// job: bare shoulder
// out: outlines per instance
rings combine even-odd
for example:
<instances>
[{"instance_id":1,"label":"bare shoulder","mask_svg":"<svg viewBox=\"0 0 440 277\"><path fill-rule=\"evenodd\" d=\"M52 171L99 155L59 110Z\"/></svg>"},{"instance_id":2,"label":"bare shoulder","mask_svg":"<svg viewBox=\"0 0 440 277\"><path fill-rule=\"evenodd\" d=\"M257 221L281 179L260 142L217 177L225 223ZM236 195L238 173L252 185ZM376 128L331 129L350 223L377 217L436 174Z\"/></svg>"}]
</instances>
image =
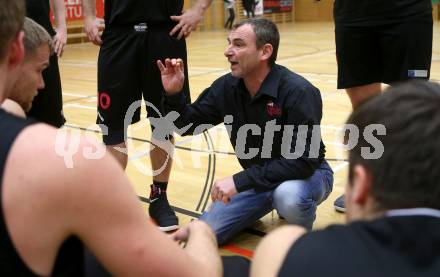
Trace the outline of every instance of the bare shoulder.
<instances>
[{"instance_id":1,"label":"bare shoulder","mask_svg":"<svg viewBox=\"0 0 440 277\"><path fill-rule=\"evenodd\" d=\"M42 191L44 191L44 197L51 197L51 192L65 194L72 190L76 191L81 190L81 187L87 186L88 191L98 187L99 183L97 182L96 186L90 186L90 180L104 176L108 176L110 178L115 175L122 175L122 169L118 170L116 163L105 151L105 147L98 142L85 136L79 132L66 129L56 129L44 124L35 124L24 129L19 135L13 145L9 153L5 171L5 177L12 183L18 182L26 184L26 186L16 186L13 190L26 190L29 195L33 190L40 191L39 195L42 197ZM113 170L102 171L109 168Z\"/></svg>"},{"instance_id":2,"label":"bare shoulder","mask_svg":"<svg viewBox=\"0 0 440 277\"><path fill-rule=\"evenodd\" d=\"M61 243L70 235L76 235L91 249L102 257L108 252L109 241L115 242L115 237L121 236L127 246L126 237L132 236L131 227L138 225L136 237L140 237L138 233L147 233L144 216L129 182L120 165L107 153L101 143L76 132L68 130L58 130L43 124L36 124L27 127L19 134L10 150L6 163L2 189L2 201L7 225L12 237L14 244L27 264L42 275L49 275L52 265L49 261L55 257ZM126 227L127 236L121 235ZM108 237L105 241L103 233ZM115 259L108 263L114 263Z\"/></svg>"},{"instance_id":3,"label":"bare shoulder","mask_svg":"<svg viewBox=\"0 0 440 277\"><path fill-rule=\"evenodd\" d=\"M290 248L306 231L304 228L297 226L284 226L279 228L278 228L267 235L257 246L251 268L251 276L276 276Z\"/></svg>"}]
</instances>

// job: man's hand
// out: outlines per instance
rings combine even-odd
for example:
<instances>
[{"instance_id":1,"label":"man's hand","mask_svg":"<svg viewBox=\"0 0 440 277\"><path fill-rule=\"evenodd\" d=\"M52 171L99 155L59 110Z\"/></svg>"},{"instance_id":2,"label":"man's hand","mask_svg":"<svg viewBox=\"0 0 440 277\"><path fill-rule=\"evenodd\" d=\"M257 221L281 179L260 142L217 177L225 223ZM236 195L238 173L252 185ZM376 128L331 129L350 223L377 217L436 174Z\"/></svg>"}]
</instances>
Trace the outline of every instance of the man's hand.
<instances>
[{"instance_id":1,"label":"man's hand","mask_svg":"<svg viewBox=\"0 0 440 277\"><path fill-rule=\"evenodd\" d=\"M58 57L58 58L62 57L62 56L64 49L65 46L67 42L67 31L65 27L58 27L54 30L56 31L56 35L53 38L53 46L54 50Z\"/></svg>"},{"instance_id":2,"label":"man's hand","mask_svg":"<svg viewBox=\"0 0 440 277\"><path fill-rule=\"evenodd\" d=\"M185 78L184 73L184 67L182 59L171 59L167 58L165 61L165 65L159 60L157 60L157 64L161 74L162 82L164 88L167 93L171 95L179 93L183 87Z\"/></svg>"},{"instance_id":3,"label":"man's hand","mask_svg":"<svg viewBox=\"0 0 440 277\"><path fill-rule=\"evenodd\" d=\"M197 26L201 20L203 15L203 10L199 9L200 8L193 7L193 8L186 10L182 15L178 16L171 16L171 20L178 22L178 24L171 30L170 35L172 36L178 33L177 38L180 39L183 37L188 37L192 31L196 29Z\"/></svg>"},{"instance_id":4,"label":"man's hand","mask_svg":"<svg viewBox=\"0 0 440 277\"><path fill-rule=\"evenodd\" d=\"M181 228L170 237L179 243L186 243L182 245L186 253L193 262L191 263L196 269L196 275L207 276L223 276L222 271L222 265L220 257L218 254L218 245L216 237L210 226L201 220L194 220L184 227Z\"/></svg>"},{"instance_id":5,"label":"man's hand","mask_svg":"<svg viewBox=\"0 0 440 277\"><path fill-rule=\"evenodd\" d=\"M105 24L104 19L100 18L92 17L93 16L89 17L84 18L84 30L86 33L89 39L93 44L98 45L102 45L102 42L100 32L104 30L105 28Z\"/></svg>"},{"instance_id":6,"label":"man's hand","mask_svg":"<svg viewBox=\"0 0 440 277\"><path fill-rule=\"evenodd\" d=\"M59 59L62 55L67 41L67 36L66 15L66 11L65 4L64 0L50 0L50 6L53 12L55 18L56 26L57 26L55 30L57 34L53 37L52 46Z\"/></svg>"},{"instance_id":7,"label":"man's hand","mask_svg":"<svg viewBox=\"0 0 440 277\"><path fill-rule=\"evenodd\" d=\"M213 202L216 201L222 201L226 204L229 203L231 197L236 194L238 193L235 186L232 176L219 180L214 183L213 188L211 194L211 198Z\"/></svg>"}]
</instances>

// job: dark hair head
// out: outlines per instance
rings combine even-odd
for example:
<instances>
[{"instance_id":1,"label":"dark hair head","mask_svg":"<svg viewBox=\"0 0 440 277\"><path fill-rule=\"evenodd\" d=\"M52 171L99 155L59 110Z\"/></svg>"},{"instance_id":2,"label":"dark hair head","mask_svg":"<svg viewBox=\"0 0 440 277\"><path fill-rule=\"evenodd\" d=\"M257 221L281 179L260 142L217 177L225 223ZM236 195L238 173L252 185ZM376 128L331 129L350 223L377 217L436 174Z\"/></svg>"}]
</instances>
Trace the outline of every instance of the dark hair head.
<instances>
[{"instance_id":1,"label":"dark hair head","mask_svg":"<svg viewBox=\"0 0 440 277\"><path fill-rule=\"evenodd\" d=\"M17 35L22 28L25 15L25 4L23 0L0 0L0 62L4 59L7 53L8 48L12 39Z\"/></svg>"},{"instance_id":2,"label":"dark hair head","mask_svg":"<svg viewBox=\"0 0 440 277\"><path fill-rule=\"evenodd\" d=\"M440 209L440 85L424 81L412 81L391 87L382 94L367 101L357 108L348 119L347 124L353 124L359 127L359 142L349 153L349 178L351 182L354 166L359 164L364 166L370 173L372 180L371 194L377 205L377 209L382 210L421 207ZM363 135L365 128L371 124L383 124L386 129L386 135L375 137L382 142L384 149L383 155L377 159L366 159L362 157L362 147L371 147Z\"/></svg>"},{"instance_id":3,"label":"dark hair head","mask_svg":"<svg viewBox=\"0 0 440 277\"><path fill-rule=\"evenodd\" d=\"M269 60L269 65L273 66L275 63L279 46L280 37L278 29L276 25L271 21L267 19L261 18L248 18L234 25L233 28L234 30L242 26L247 24L251 25L256 35L256 45L258 49L267 44L271 44L273 48L273 52Z\"/></svg>"}]
</instances>

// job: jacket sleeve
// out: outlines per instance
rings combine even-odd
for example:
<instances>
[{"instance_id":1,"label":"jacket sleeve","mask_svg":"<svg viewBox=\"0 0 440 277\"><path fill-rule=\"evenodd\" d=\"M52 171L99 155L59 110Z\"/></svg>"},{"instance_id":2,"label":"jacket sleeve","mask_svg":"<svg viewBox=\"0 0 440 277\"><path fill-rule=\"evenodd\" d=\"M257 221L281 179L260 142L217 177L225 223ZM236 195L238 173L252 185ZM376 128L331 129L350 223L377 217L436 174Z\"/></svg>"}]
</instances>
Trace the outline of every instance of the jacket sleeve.
<instances>
[{"instance_id":1,"label":"jacket sleeve","mask_svg":"<svg viewBox=\"0 0 440 277\"><path fill-rule=\"evenodd\" d=\"M282 157L272 159L260 165L254 165L234 175L233 179L236 187L239 192L253 188L260 190L270 190L275 188L284 181L299 179L305 179L311 176L320 165L319 155L321 148L320 122L322 115L322 102L319 90L311 86L311 88L297 92L302 94L295 103L294 103L283 112L288 112L287 121L287 125L295 126L292 131L287 134L292 136L291 143L282 148ZM299 149L305 150L296 155L297 138ZM302 125L302 131L299 131L298 125ZM300 144L305 138L305 144ZM315 131L312 130L315 125Z\"/></svg>"},{"instance_id":2,"label":"jacket sleeve","mask_svg":"<svg viewBox=\"0 0 440 277\"><path fill-rule=\"evenodd\" d=\"M208 129L224 121L223 120L218 94L221 93L221 86L212 84L212 86L204 90L195 102L191 104L187 104L185 95L181 93L171 96L166 96L164 102L164 109L166 112L168 117L173 119L174 131L182 136L199 134ZM175 113L174 116L169 116L171 113Z\"/></svg>"}]
</instances>

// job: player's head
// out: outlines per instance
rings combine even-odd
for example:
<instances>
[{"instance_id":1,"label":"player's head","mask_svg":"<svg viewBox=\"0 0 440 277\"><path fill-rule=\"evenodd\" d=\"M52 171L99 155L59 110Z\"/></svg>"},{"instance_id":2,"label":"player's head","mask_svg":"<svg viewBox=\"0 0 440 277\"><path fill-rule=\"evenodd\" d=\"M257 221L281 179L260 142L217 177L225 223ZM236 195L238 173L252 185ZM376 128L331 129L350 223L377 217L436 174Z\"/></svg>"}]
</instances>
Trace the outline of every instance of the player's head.
<instances>
[{"instance_id":1,"label":"player's head","mask_svg":"<svg viewBox=\"0 0 440 277\"><path fill-rule=\"evenodd\" d=\"M11 80L15 81L17 75L17 71L23 59L24 54L23 43L23 32L21 31L25 14L25 5L23 0L0 0L0 67L2 77L0 83L0 103L7 96L4 89L8 90Z\"/></svg>"},{"instance_id":2,"label":"player's head","mask_svg":"<svg viewBox=\"0 0 440 277\"><path fill-rule=\"evenodd\" d=\"M51 48L51 37L44 28L30 18L25 18L23 29L25 34L24 42L25 52L25 57L18 78L8 94L10 99L11 99L18 103L26 112L30 110L34 98L37 94L39 89L44 88L43 72L49 64L49 58L52 51Z\"/></svg>"},{"instance_id":3,"label":"player's head","mask_svg":"<svg viewBox=\"0 0 440 277\"><path fill-rule=\"evenodd\" d=\"M381 213L387 210L422 207L440 209L440 171L438 167L440 163L440 85L422 81L413 81L391 87L382 94L367 101L360 106L352 113L347 122L358 127L359 133L359 141L355 147L349 151L349 177L346 196L347 213L348 219L356 219L366 214ZM366 135L374 124L384 125L387 134L374 134L374 139ZM368 157L367 153L372 150L373 144L383 149L383 153L378 157Z\"/></svg>"},{"instance_id":4,"label":"player's head","mask_svg":"<svg viewBox=\"0 0 440 277\"><path fill-rule=\"evenodd\" d=\"M20 32L22 28L25 14L25 6L23 0L0 0L0 61L3 61L8 53L12 42L16 39Z\"/></svg>"}]
</instances>

